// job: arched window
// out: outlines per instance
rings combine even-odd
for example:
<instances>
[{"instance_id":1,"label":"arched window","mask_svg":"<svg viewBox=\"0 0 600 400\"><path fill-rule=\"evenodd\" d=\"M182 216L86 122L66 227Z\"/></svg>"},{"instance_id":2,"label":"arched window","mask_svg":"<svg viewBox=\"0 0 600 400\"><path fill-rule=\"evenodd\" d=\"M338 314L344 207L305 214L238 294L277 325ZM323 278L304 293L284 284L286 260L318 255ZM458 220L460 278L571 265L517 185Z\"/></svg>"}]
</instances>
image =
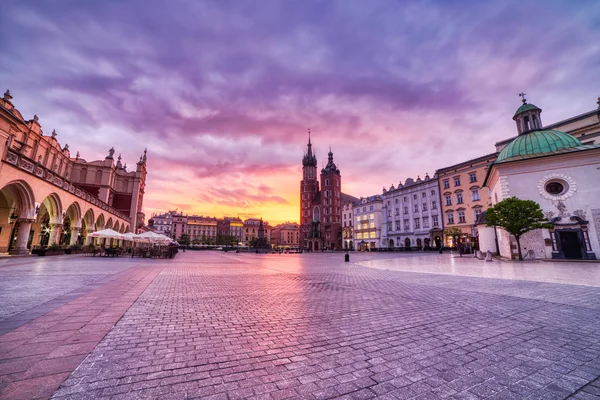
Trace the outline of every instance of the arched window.
<instances>
[{"instance_id":1,"label":"arched window","mask_svg":"<svg viewBox=\"0 0 600 400\"><path fill-rule=\"evenodd\" d=\"M121 189L125 192L129 191L128 190L128 183L129 185L128 179L124 179L123 182L123 189Z\"/></svg>"},{"instance_id":2,"label":"arched window","mask_svg":"<svg viewBox=\"0 0 600 400\"><path fill-rule=\"evenodd\" d=\"M101 170L97 170L96 172L95 181L96 184L101 184L102 178L102 172Z\"/></svg>"},{"instance_id":3,"label":"arched window","mask_svg":"<svg viewBox=\"0 0 600 400\"><path fill-rule=\"evenodd\" d=\"M81 183L85 183L87 179L87 170L86 168L82 168L80 174L80 181Z\"/></svg>"},{"instance_id":4,"label":"arched window","mask_svg":"<svg viewBox=\"0 0 600 400\"><path fill-rule=\"evenodd\" d=\"M313 221L320 222L320 211L319 207L315 207L313 211Z\"/></svg>"},{"instance_id":5,"label":"arched window","mask_svg":"<svg viewBox=\"0 0 600 400\"><path fill-rule=\"evenodd\" d=\"M528 131L530 129L529 124L530 120L529 122L529 116L525 116L523 120L524 120L524 131Z\"/></svg>"}]
</instances>

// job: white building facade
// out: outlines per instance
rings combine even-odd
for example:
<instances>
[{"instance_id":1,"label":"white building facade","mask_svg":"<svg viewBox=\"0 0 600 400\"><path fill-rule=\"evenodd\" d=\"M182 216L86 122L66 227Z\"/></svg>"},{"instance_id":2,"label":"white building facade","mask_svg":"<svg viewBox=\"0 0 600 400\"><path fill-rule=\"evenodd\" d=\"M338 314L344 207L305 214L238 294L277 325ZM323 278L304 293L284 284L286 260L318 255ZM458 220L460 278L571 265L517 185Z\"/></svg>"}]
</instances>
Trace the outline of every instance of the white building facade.
<instances>
[{"instance_id":1,"label":"white building facade","mask_svg":"<svg viewBox=\"0 0 600 400\"><path fill-rule=\"evenodd\" d=\"M436 243L442 240L443 225L438 180L436 175L431 179L427 173L423 180L419 177L415 180L408 178L404 184L399 183L397 188L392 185L389 189L383 189L383 231L381 246L389 249L398 248L413 248L424 249L436 247Z\"/></svg>"},{"instance_id":2,"label":"white building facade","mask_svg":"<svg viewBox=\"0 0 600 400\"><path fill-rule=\"evenodd\" d=\"M381 247L382 221L383 222L382 214L383 200L381 195L376 195L365 198L361 198L353 207L354 225L354 249L358 250L367 251L373 250Z\"/></svg>"},{"instance_id":3,"label":"white building facade","mask_svg":"<svg viewBox=\"0 0 600 400\"><path fill-rule=\"evenodd\" d=\"M342 245L345 250L354 250L354 221L353 214L354 202L348 201L343 204L342 209Z\"/></svg>"},{"instance_id":4,"label":"white building facade","mask_svg":"<svg viewBox=\"0 0 600 400\"><path fill-rule=\"evenodd\" d=\"M492 203L495 204L513 196L523 200L532 200L538 203L553 228L530 231L521 238L521 253L533 255L537 258L572 259L592 260L600 258L600 144L584 144L577 138L557 130L541 128L540 109L524 101L513 118L517 124L519 136L504 147L490 168L484 184L490 188ZM496 252L507 258L516 258L518 251L515 239L502 229L482 226L478 229L486 231L486 237L494 238L481 243L481 250Z\"/></svg>"}]
</instances>

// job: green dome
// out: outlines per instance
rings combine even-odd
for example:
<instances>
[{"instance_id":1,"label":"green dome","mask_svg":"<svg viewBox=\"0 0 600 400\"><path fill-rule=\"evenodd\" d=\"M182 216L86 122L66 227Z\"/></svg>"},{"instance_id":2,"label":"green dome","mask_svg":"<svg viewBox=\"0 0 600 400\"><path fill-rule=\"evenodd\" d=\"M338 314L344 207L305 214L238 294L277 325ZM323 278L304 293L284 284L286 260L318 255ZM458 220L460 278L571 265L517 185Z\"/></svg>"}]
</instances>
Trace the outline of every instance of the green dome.
<instances>
[{"instance_id":1,"label":"green dome","mask_svg":"<svg viewBox=\"0 0 600 400\"><path fill-rule=\"evenodd\" d=\"M536 106L532 104L524 103L518 108L513 118L525 111L533 110L537 110L541 111L541 109Z\"/></svg>"},{"instance_id":2,"label":"green dome","mask_svg":"<svg viewBox=\"0 0 600 400\"><path fill-rule=\"evenodd\" d=\"M496 160L497 163L514 159L530 158L533 156L548 154L563 150L577 147L583 145L580 141L572 136L563 132L555 130L538 130L520 135L510 143L501 151Z\"/></svg>"}]
</instances>

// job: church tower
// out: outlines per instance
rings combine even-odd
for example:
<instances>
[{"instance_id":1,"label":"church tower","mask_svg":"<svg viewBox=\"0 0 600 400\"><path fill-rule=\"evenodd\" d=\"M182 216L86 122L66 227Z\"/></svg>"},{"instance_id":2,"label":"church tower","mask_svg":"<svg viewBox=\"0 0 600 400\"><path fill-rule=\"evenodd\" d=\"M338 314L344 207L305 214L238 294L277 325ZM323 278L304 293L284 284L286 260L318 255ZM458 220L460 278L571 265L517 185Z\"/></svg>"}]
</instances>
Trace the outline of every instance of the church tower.
<instances>
[{"instance_id":1,"label":"church tower","mask_svg":"<svg viewBox=\"0 0 600 400\"><path fill-rule=\"evenodd\" d=\"M518 134L520 135L531 131L538 130L542 129L541 114L542 110L536 106L528 103L525 97L526 93L521 92L519 95L522 99L522 105L518 109L512 119L516 122Z\"/></svg>"},{"instance_id":2,"label":"church tower","mask_svg":"<svg viewBox=\"0 0 600 400\"><path fill-rule=\"evenodd\" d=\"M313 151L310 136L310 129L309 131L309 138L306 151L305 152L302 161L303 178L301 182L300 193L300 247L307 247L308 238L314 236L312 226L314 217L318 223L320 216L319 204L314 204L319 202L319 183L317 179L317 158Z\"/></svg>"},{"instance_id":3,"label":"church tower","mask_svg":"<svg viewBox=\"0 0 600 400\"><path fill-rule=\"evenodd\" d=\"M337 249L341 248L341 226L342 222L341 213L342 208L341 187L341 175L339 170L333 160L333 154L330 147L328 155L328 163L321 171L321 186L322 220L323 224L322 231L323 244L326 249Z\"/></svg>"}]
</instances>

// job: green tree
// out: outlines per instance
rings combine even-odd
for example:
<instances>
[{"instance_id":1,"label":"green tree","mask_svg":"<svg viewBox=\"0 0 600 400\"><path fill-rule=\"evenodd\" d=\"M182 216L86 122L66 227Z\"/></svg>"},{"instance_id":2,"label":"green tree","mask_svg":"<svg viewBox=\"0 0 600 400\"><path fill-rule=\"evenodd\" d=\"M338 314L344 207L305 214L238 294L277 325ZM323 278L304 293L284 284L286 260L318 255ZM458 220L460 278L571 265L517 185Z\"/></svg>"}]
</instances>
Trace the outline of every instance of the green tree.
<instances>
[{"instance_id":1,"label":"green tree","mask_svg":"<svg viewBox=\"0 0 600 400\"><path fill-rule=\"evenodd\" d=\"M182 234L181 237L178 242L182 245L186 246L190 244L190 236L187 234Z\"/></svg>"},{"instance_id":2,"label":"green tree","mask_svg":"<svg viewBox=\"0 0 600 400\"><path fill-rule=\"evenodd\" d=\"M548 223L538 203L531 200L522 200L515 197L511 197L500 202L486 211L486 226L492 226L499 227L505 230L510 234L514 236L517 242L519 261L523 260L520 241L521 237L527 232L532 230L546 228L550 229L554 226Z\"/></svg>"}]
</instances>

